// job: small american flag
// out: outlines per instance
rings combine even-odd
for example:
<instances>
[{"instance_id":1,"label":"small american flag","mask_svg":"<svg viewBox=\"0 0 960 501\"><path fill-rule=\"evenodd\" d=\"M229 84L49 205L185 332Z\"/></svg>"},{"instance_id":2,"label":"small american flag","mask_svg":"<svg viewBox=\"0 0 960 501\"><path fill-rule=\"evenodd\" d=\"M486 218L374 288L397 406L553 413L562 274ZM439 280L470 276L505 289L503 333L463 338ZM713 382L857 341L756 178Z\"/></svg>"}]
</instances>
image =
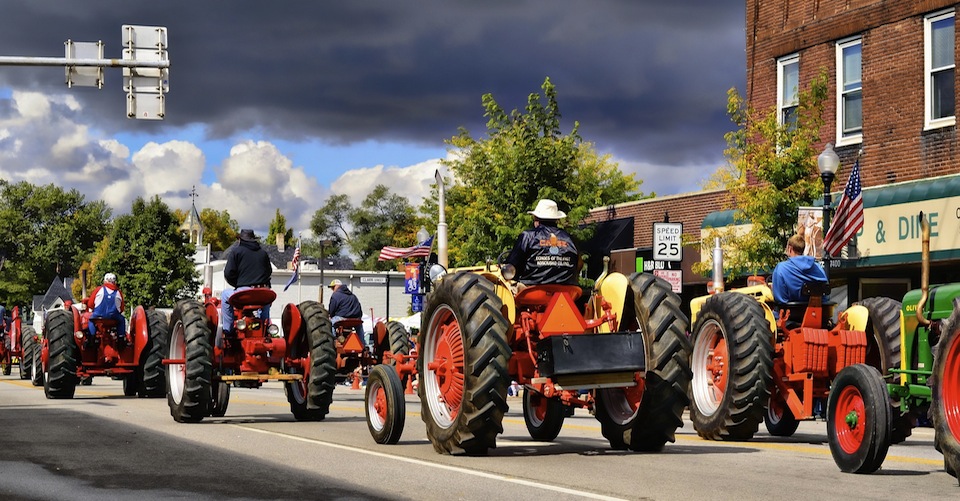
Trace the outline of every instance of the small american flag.
<instances>
[{"instance_id":1,"label":"small american flag","mask_svg":"<svg viewBox=\"0 0 960 501\"><path fill-rule=\"evenodd\" d=\"M402 248L389 246L382 247L378 261L414 257L426 257L430 255L434 236L431 236L425 241L415 246Z\"/></svg>"},{"instance_id":2,"label":"small american flag","mask_svg":"<svg viewBox=\"0 0 960 501\"><path fill-rule=\"evenodd\" d=\"M293 255L292 264L294 268L294 273L289 281L284 288L284 292L294 283L299 279L299 263L301 250L300 246L300 242L298 239L298 244Z\"/></svg>"},{"instance_id":3,"label":"small american flag","mask_svg":"<svg viewBox=\"0 0 960 501\"><path fill-rule=\"evenodd\" d=\"M824 239L823 247L828 256L838 256L844 245L848 243L864 225L862 190L859 161L858 159L854 166L838 207L833 222Z\"/></svg>"}]
</instances>

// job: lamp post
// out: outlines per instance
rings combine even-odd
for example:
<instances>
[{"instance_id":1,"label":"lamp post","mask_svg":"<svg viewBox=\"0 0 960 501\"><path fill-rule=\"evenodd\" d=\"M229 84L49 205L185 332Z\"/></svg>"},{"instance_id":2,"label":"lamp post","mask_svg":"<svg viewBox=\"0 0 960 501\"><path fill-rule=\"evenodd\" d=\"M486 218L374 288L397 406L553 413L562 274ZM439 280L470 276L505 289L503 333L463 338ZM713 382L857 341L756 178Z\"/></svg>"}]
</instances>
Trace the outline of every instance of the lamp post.
<instances>
[{"instance_id":1,"label":"lamp post","mask_svg":"<svg viewBox=\"0 0 960 501\"><path fill-rule=\"evenodd\" d=\"M321 239L319 242L321 250L320 263L320 280L321 280L319 296L320 303L323 304L324 300L324 292L326 285L324 277L325 259L325 248L332 245L335 241L331 239Z\"/></svg>"},{"instance_id":2,"label":"lamp post","mask_svg":"<svg viewBox=\"0 0 960 501\"><path fill-rule=\"evenodd\" d=\"M823 234L826 235L829 229L832 203L830 188L840 164L840 160L833 148L833 143L828 143L823 151L817 158L818 169L820 173L824 191L823 194ZM830 256L825 254L824 257L824 270L829 281L829 268Z\"/></svg>"}]
</instances>

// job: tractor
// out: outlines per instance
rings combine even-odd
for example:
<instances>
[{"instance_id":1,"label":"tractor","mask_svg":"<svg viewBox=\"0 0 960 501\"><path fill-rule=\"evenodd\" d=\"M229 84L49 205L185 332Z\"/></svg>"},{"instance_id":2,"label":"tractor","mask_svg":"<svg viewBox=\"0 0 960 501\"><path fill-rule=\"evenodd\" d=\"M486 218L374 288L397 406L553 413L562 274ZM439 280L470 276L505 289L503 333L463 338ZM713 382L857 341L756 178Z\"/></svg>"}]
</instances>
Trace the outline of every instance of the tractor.
<instances>
[{"instance_id":1,"label":"tractor","mask_svg":"<svg viewBox=\"0 0 960 501\"><path fill-rule=\"evenodd\" d=\"M40 351L38 337L32 326L23 324L19 306L12 309L10 318L0 333L1 340L0 345L0 363L3 375L11 375L14 360L18 362L20 379L33 381L36 386L42 385L42 371L40 365Z\"/></svg>"},{"instance_id":2,"label":"tractor","mask_svg":"<svg viewBox=\"0 0 960 501\"><path fill-rule=\"evenodd\" d=\"M82 381L89 381L95 376L107 376L122 379L124 396L159 397L164 395L164 371L162 363L162 350L167 334L167 323L163 313L138 306L131 315L129 332L119 332L117 320L111 319L85 319L81 306L68 303L61 309L54 309L47 312L43 325L42 353L43 383L45 394L49 399L73 398L76 387ZM91 335L86 326L86 321L95 325L97 334Z\"/></svg>"},{"instance_id":3,"label":"tractor","mask_svg":"<svg viewBox=\"0 0 960 501\"><path fill-rule=\"evenodd\" d=\"M337 383L346 380L353 380L354 386L358 387L362 372L375 363L374 355L370 352L357 328L361 326L363 321L359 318L347 318L333 324L336 351Z\"/></svg>"},{"instance_id":4,"label":"tractor","mask_svg":"<svg viewBox=\"0 0 960 501\"><path fill-rule=\"evenodd\" d=\"M220 417L225 415L229 401L231 384L249 388L259 388L266 380L282 381L290 408L297 421L320 421L328 414L334 390L336 369L336 355L330 320L326 310L316 301L305 301L297 305L289 304L284 307L282 315L283 337L279 333L279 327L268 319L259 318L260 309L276 300L276 293L268 288L253 288L240 290L231 295L228 301L236 316L230 336L224 336L220 323L220 299L213 296L208 286L203 291L203 302L194 299L182 300L176 304L170 319L170 338L164 362L167 367L167 399L172 417L178 422L198 422L207 416Z\"/></svg>"},{"instance_id":5,"label":"tractor","mask_svg":"<svg viewBox=\"0 0 960 501\"><path fill-rule=\"evenodd\" d=\"M869 365L861 364L849 366L839 373L829 394L827 421L830 449L835 461L843 472L871 473L880 468L891 444L900 442L910 435L919 418L931 415L935 434L935 447L943 454L945 471L960 479L960 283L929 286L930 238L929 223L921 212L919 216L922 237L921 288L906 293L897 317L889 319L884 327L900 335L902 349L897 366L884 373Z\"/></svg>"},{"instance_id":6,"label":"tractor","mask_svg":"<svg viewBox=\"0 0 960 501\"><path fill-rule=\"evenodd\" d=\"M559 435L565 417L576 408L586 408L594 412L612 449L657 452L674 439L687 403L686 389L691 378L688 362L691 348L686 336L688 322L680 309L680 301L667 282L652 275L608 273L606 268L584 298L584 289L576 285L533 285L520 289L514 281L515 268L502 264L447 273L441 265L432 265L415 360L421 411L429 439L437 453L482 455L495 446L507 406L507 389L513 379L524 385L523 412L526 427L533 440L552 441ZM366 395L367 424L377 443L396 443L401 434L405 407L398 371L388 365L377 365L368 379Z\"/></svg>"},{"instance_id":7,"label":"tractor","mask_svg":"<svg viewBox=\"0 0 960 501\"><path fill-rule=\"evenodd\" d=\"M899 336L889 325L899 309L898 302L885 298L865 300L840 313L835 325L832 320L834 304L822 300L829 287L826 282L805 283L801 292L809 301L775 305L771 287L761 281L749 281L746 287L722 291L722 255L717 247L714 251L714 276L720 292L693 299L691 305L693 354L690 362L693 374L690 390L690 418L698 434L705 439L738 441L751 439L763 421L771 436L789 437L797 430L800 421L823 416L822 406L829 394L830 384L843 368L862 362L884 373L899 363Z\"/></svg>"}]
</instances>

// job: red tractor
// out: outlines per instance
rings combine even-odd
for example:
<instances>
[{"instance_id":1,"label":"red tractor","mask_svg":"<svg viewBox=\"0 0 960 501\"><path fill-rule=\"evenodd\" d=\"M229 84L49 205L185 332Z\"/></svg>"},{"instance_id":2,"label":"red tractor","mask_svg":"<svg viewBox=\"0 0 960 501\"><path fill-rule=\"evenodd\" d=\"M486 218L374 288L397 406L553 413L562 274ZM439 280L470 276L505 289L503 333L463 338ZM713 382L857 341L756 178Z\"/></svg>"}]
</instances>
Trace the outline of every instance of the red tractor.
<instances>
[{"instance_id":1,"label":"red tractor","mask_svg":"<svg viewBox=\"0 0 960 501\"><path fill-rule=\"evenodd\" d=\"M19 365L20 379L39 381L36 385L42 384L42 371L39 366L40 356L38 337L32 326L23 326L19 307L13 307L9 321L3 318L5 324L0 332L0 365L3 375L10 375L15 358Z\"/></svg>"},{"instance_id":2,"label":"red tractor","mask_svg":"<svg viewBox=\"0 0 960 501\"><path fill-rule=\"evenodd\" d=\"M92 335L86 327L82 313L79 308L68 303L64 309L48 310L44 324L41 357L44 375L43 384L47 399L73 398L76 386L83 380L89 381L93 376L107 376L123 379L123 391L125 396L159 397L164 394L163 348L167 334L167 322L163 314L140 306L135 309L130 321L129 332L118 332L117 320L110 319L88 319L95 326L96 334Z\"/></svg>"},{"instance_id":3,"label":"red tractor","mask_svg":"<svg viewBox=\"0 0 960 501\"><path fill-rule=\"evenodd\" d=\"M171 414L177 422L198 422L208 416L221 417L225 415L229 400L231 384L257 389L267 380L282 381L292 413L297 420L321 421L329 411L335 385L336 355L329 317L326 311L319 303L312 301L285 305L282 316L283 338L279 334L279 328L268 319L259 319L258 312L276 299L276 293L266 288L252 288L235 292L228 301L236 314L231 336L224 336L218 326L220 322L220 300L212 296L210 288L204 288L204 301L184 300L177 303L171 316L169 345L164 363L167 367L167 399Z\"/></svg>"},{"instance_id":4,"label":"red tractor","mask_svg":"<svg viewBox=\"0 0 960 501\"><path fill-rule=\"evenodd\" d=\"M375 363L374 355L367 349L362 336L356 329L362 325L362 318L349 318L336 322L333 326L336 351L337 382L352 380L358 385L360 374Z\"/></svg>"}]
</instances>

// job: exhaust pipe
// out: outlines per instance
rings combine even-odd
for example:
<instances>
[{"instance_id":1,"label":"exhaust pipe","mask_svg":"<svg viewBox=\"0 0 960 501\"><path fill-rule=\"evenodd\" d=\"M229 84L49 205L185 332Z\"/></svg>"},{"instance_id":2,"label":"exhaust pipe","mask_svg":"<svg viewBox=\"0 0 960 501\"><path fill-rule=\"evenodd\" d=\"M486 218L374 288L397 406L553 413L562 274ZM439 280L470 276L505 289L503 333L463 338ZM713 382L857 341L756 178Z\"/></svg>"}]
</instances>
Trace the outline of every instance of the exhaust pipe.
<instances>
[{"instance_id":1,"label":"exhaust pipe","mask_svg":"<svg viewBox=\"0 0 960 501\"><path fill-rule=\"evenodd\" d=\"M715 237L715 246L713 249L713 288L714 292L722 292L724 289L723 274L723 252L720 243L719 237Z\"/></svg>"},{"instance_id":2,"label":"exhaust pipe","mask_svg":"<svg viewBox=\"0 0 960 501\"><path fill-rule=\"evenodd\" d=\"M920 325L929 326L931 322L923 316L923 309L928 299L929 291L930 246L930 231L929 224L922 211L919 214L919 221L921 226L922 242L921 281L921 297L918 301L915 314Z\"/></svg>"}]
</instances>

